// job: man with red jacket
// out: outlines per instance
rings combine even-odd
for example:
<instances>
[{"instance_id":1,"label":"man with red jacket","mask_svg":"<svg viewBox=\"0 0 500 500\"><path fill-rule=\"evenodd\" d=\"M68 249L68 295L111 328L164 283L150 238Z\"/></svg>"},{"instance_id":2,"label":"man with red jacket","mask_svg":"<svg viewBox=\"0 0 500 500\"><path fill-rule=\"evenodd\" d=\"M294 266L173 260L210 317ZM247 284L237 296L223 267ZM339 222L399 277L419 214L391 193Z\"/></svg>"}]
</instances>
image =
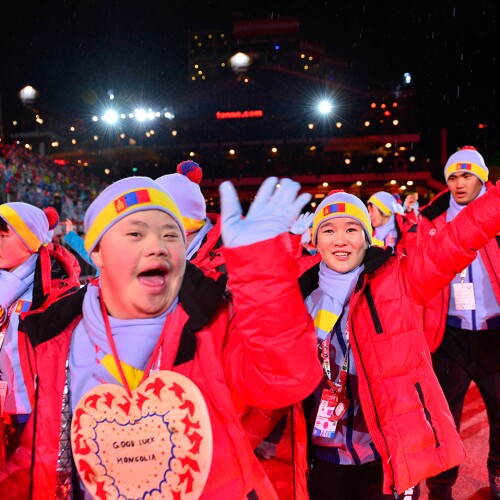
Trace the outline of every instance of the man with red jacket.
<instances>
[{"instance_id":1,"label":"man with red jacket","mask_svg":"<svg viewBox=\"0 0 500 500\"><path fill-rule=\"evenodd\" d=\"M477 385L486 407L490 426L489 454L487 464L492 498L500 498L500 374L498 367L500 356L500 260L499 239L498 235L477 252L476 260L463 269L441 293L427 304L425 315L425 333L432 354L433 366L448 402L456 424L459 430L465 396L472 380ZM472 201L482 196L492 185L488 181L489 172L482 156L474 147L465 146L449 157L444 169L444 174L448 188L435 197L421 212L422 219L418 227L418 240L440 231ZM458 476L458 466L427 480L430 494L429 498L452 499L452 487Z\"/></svg>"}]
</instances>

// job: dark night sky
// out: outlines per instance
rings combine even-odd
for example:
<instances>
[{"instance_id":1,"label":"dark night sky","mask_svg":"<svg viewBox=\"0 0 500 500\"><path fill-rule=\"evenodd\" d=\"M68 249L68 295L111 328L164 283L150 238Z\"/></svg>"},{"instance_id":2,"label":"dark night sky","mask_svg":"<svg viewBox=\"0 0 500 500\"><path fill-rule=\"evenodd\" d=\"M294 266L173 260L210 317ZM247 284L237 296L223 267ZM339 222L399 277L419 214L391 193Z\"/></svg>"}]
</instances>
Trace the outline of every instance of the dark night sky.
<instances>
[{"instance_id":1,"label":"dark night sky","mask_svg":"<svg viewBox=\"0 0 500 500\"><path fill-rule=\"evenodd\" d=\"M285 2L164 0L134 2L127 0L75 1L44 1L31 8L24 2L10 2L2 7L0 19L0 89L4 111L7 116L16 98L16 92L27 83L40 89L40 100L49 108L65 114L81 114L89 100L89 89L102 98L110 87L117 93L133 91L151 102L168 102L187 82L187 34L191 31L230 30L232 13L237 10L243 18L300 17L303 37L326 43L328 54L351 62L352 69L374 81L394 80L407 71L413 74L422 113L436 130L446 126L465 142L469 134L476 134L478 122L488 123L487 135L478 147L500 150L500 109L497 80L499 43L498 2L442 2L438 0L374 1L290 1Z\"/></svg>"}]
</instances>

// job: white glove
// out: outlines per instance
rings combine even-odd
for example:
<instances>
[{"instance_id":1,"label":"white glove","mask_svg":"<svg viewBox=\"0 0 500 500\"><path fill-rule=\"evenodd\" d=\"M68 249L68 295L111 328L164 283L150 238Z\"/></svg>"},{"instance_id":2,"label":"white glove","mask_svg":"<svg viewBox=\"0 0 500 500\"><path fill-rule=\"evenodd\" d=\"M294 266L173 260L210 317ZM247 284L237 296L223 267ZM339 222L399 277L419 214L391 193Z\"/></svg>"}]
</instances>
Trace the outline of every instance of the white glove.
<instances>
[{"instance_id":1,"label":"white glove","mask_svg":"<svg viewBox=\"0 0 500 500\"><path fill-rule=\"evenodd\" d=\"M300 214L296 221L295 221L290 229L290 232L297 235L302 235L308 230L311 225L314 218L314 213L307 212L303 214Z\"/></svg>"},{"instance_id":2,"label":"white glove","mask_svg":"<svg viewBox=\"0 0 500 500\"><path fill-rule=\"evenodd\" d=\"M309 244L312 238L311 233L308 229L307 231L303 233L301 239L301 243L306 245Z\"/></svg>"},{"instance_id":3,"label":"white glove","mask_svg":"<svg viewBox=\"0 0 500 500\"><path fill-rule=\"evenodd\" d=\"M270 239L282 233L287 232L292 224L297 218L303 207L310 201L311 197L310 193L297 194L301 187L299 183L286 178L281 180L279 189L277 185L278 177L269 177L261 185L254 200L251 205L246 216L242 218L242 208L234 186L230 181L223 182L219 188L221 203L221 217L222 225L221 232L224 245L228 248L243 246Z\"/></svg>"}]
</instances>

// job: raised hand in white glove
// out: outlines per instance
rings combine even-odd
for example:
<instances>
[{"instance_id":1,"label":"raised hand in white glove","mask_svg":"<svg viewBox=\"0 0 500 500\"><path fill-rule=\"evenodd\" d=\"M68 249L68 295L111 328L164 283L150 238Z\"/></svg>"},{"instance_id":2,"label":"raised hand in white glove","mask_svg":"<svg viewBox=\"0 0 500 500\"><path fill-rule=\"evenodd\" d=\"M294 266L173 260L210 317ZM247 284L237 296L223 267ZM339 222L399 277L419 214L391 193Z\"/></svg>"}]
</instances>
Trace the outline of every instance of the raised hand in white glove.
<instances>
[{"instance_id":1,"label":"raised hand in white glove","mask_svg":"<svg viewBox=\"0 0 500 500\"><path fill-rule=\"evenodd\" d=\"M311 232L308 230L302 234L301 241L302 244L306 244L310 243L311 239L312 239Z\"/></svg>"},{"instance_id":2,"label":"raised hand in white glove","mask_svg":"<svg viewBox=\"0 0 500 500\"><path fill-rule=\"evenodd\" d=\"M308 230L311 225L314 218L314 213L307 212L303 214L300 214L296 221L295 221L290 229L290 232L297 235L302 235Z\"/></svg>"},{"instance_id":3,"label":"raised hand in white glove","mask_svg":"<svg viewBox=\"0 0 500 500\"><path fill-rule=\"evenodd\" d=\"M221 203L221 217L222 225L221 232L224 245L228 248L243 246L270 239L282 233L287 232L305 205L311 198L310 193L297 194L301 187L299 183L286 178L281 180L279 189L277 185L278 177L269 177L261 185L254 200L251 205L246 216L242 218L242 208L234 186L230 181L223 182L219 188Z\"/></svg>"}]
</instances>

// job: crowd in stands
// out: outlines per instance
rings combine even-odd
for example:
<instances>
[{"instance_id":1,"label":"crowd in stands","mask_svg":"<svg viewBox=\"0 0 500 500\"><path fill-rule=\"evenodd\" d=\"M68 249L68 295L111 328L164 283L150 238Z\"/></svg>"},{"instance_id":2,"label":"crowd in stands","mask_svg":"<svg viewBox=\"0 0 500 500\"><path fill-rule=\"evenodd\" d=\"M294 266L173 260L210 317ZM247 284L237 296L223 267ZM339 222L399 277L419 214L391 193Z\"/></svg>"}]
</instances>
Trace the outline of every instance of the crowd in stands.
<instances>
[{"instance_id":1,"label":"crowd in stands","mask_svg":"<svg viewBox=\"0 0 500 500\"><path fill-rule=\"evenodd\" d=\"M47 158L40 156L17 144L0 144L0 203L21 201L42 208L53 206L58 212L62 220L71 219L78 225L82 225L85 212L91 202L107 185L106 183L83 167L77 167L73 165L59 165Z\"/></svg>"}]
</instances>

